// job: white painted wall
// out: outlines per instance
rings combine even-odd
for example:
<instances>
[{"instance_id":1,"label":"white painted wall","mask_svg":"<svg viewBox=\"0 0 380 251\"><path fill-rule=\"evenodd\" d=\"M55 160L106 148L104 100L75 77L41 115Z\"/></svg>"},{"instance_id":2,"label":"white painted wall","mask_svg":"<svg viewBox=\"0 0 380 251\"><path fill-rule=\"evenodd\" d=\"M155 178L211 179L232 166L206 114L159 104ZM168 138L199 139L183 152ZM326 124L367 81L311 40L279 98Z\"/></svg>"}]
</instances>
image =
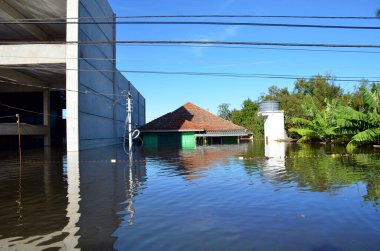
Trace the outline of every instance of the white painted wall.
<instances>
[{"instance_id":1,"label":"white painted wall","mask_svg":"<svg viewBox=\"0 0 380 251\"><path fill-rule=\"evenodd\" d=\"M265 141L275 141L282 140L286 139L284 123L284 111L270 111L266 112L261 112L258 114L264 117L264 137Z\"/></svg>"}]
</instances>

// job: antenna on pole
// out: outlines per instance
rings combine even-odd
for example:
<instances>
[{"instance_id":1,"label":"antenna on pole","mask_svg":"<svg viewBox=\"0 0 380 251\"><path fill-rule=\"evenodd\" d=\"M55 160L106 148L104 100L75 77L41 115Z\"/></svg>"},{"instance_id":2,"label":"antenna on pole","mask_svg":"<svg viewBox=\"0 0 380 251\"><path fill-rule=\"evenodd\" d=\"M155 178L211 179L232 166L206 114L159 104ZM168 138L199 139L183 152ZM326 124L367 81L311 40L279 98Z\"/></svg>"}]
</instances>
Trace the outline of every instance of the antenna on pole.
<instances>
[{"instance_id":1,"label":"antenna on pole","mask_svg":"<svg viewBox=\"0 0 380 251\"><path fill-rule=\"evenodd\" d=\"M128 125L128 130L129 148L129 152L131 155L132 149L132 116L132 111L131 102L132 96L130 92L128 92L127 99L127 107Z\"/></svg>"},{"instance_id":2,"label":"antenna on pole","mask_svg":"<svg viewBox=\"0 0 380 251\"><path fill-rule=\"evenodd\" d=\"M139 138L140 132L138 129L132 130L132 109L133 111L132 102L132 94L128 91L127 95L126 96L126 110L127 114L124 127L123 140L123 146L125 153L129 155L131 160L133 151L133 148L132 150L133 144L133 140ZM129 151L127 153L126 146L126 133L128 129L128 149ZM124 94L127 91L123 91Z\"/></svg>"}]
</instances>

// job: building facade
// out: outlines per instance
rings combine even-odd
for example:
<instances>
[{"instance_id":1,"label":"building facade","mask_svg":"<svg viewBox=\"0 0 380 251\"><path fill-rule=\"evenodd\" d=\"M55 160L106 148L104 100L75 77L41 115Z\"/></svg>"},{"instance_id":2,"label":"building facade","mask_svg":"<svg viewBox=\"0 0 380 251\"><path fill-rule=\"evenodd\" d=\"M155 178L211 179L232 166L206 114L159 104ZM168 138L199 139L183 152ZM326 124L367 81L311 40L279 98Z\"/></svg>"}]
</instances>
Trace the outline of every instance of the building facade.
<instances>
[{"instance_id":1,"label":"building facade","mask_svg":"<svg viewBox=\"0 0 380 251\"><path fill-rule=\"evenodd\" d=\"M46 146L59 142L66 143L68 151L75 151L109 145L121 142L126 114L125 101L128 91L132 94L134 108L131 122L136 126L145 125L145 99L138 91L116 68L116 40L115 15L107 0L62 0L58 1L48 0L2 0L0 4L0 18L7 21L0 24L0 118L20 114L21 134L32 137L43 137ZM0 121L0 138L12 140L17 133L16 118L10 117Z\"/></svg>"}]
</instances>

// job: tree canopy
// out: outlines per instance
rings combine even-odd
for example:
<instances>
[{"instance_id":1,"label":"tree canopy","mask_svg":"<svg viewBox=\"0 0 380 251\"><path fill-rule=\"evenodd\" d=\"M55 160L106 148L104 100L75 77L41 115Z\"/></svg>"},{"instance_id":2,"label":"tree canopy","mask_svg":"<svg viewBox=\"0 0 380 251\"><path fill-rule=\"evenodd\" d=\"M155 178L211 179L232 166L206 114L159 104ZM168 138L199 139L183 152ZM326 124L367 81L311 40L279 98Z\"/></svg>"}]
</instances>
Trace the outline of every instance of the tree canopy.
<instances>
[{"instance_id":1,"label":"tree canopy","mask_svg":"<svg viewBox=\"0 0 380 251\"><path fill-rule=\"evenodd\" d=\"M231 116L231 112L229 108L230 104L224 103L223 103L218 106L218 116L219 116L224 119L226 120L230 120Z\"/></svg>"},{"instance_id":2,"label":"tree canopy","mask_svg":"<svg viewBox=\"0 0 380 251\"><path fill-rule=\"evenodd\" d=\"M279 101L281 105L281 109L285 111L285 127L290 137L302 139L298 142L318 141L334 143L348 143L348 148L352 149L364 144L379 142L380 138L380 89L379 84L374 83L370 85L364 80L357 86L353 92L346 92L339 86L334 83L334 79L330 76L317 75L309 79L300 79L295 82L293 90L289 92L288 88L280 88L276 86L269 87L267 93L262 95L258 101L254 102L249 99L244 100L241 110L236 109L231 111L228 104L223 104L219 106L219 115L224 116L236 124L240 125L251 131L257 139L263 135L263 119L257 115L259 110L259 103L262 101Z\"/></svg>"}]
</instances>

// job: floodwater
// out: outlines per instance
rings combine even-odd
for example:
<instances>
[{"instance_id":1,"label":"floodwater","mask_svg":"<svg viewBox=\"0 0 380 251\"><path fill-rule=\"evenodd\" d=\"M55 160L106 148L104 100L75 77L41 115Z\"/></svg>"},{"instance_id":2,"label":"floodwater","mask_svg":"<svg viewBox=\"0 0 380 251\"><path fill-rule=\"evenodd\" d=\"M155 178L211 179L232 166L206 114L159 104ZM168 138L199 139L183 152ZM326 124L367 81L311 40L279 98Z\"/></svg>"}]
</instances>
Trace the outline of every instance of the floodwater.
<instances>
[{"instance_id":1,"label":"floodwater","mask_svg":"<svg viewBox=\"0 0 380 251\"><path fill-rule=\"evenodd\" d=\"M315 146L280 143L268 144L248 144L199 147L195 150L163 149L137 149L131 161L121 148L106 148L67 154L57 149L34 150L24 151L20 166L18 152L0 152L0 250L7 250L176 250L308 250L312 251L333 250L380 250L380 149L373 148L348 155L343 148L320 145ZM111 159L116 159L117 163L111 163Z\"/></svg>"}]
</instances>

